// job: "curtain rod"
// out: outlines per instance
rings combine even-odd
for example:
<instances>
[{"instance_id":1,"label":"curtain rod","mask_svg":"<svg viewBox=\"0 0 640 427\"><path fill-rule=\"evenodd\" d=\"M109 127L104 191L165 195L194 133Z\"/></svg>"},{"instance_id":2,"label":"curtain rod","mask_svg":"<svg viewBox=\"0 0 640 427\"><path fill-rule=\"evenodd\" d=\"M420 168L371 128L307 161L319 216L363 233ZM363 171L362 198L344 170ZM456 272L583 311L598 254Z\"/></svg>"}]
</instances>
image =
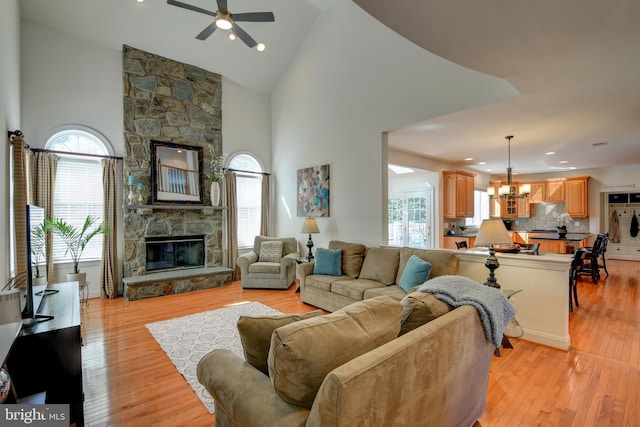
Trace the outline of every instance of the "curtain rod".
<instances>
[{"instance_id":1,"label":"curtain rod","mask_svg":"<svg viewBox=\"0 0 640 427\"><path fill-rule=\"evenodd\" d=\"M266 176L270 176L271 174L267 172L258 172L242 170L237 169L227 168L226 170L230 172L237 172L241 173L254 174Z\"/></svg>"},{"instance_id":2,"label":"curtain rod","mask_svg":"<svg viewBox=\"0 0 640 427\"><path fill-rule=\"evenodd\" d=\"M100 155L84 153L68 152L53 150L30 148L32 151L37 152L49 153L65 155L81 156L98 158L105 159L110 159L123 160L123 157L113 156Z\"/></svg>"}]
</instances>

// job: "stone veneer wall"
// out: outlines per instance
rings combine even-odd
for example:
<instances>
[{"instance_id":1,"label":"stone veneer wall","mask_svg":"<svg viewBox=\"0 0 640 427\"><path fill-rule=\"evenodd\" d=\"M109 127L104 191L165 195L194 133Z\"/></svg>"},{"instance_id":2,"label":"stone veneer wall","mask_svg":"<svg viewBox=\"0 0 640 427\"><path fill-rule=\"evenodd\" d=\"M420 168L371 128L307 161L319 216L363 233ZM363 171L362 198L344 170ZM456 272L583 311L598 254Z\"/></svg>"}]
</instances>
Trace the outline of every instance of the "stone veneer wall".
<instances>
[{"instance_id":1,"label":"stone veneer wall","mask_svg":"<svg viewBox=\"0 0 640 427\"><path fill-rule=\"evenodd\" d=\"M185 64L127 46L123 46L124 136L126 154L123 165L125 205L128 191L127 177L133 175L136 183L143 182L145 203L150 203L151 174L150 157L150 140L164 141L193 146L203 147L205 170L209 163L209 146L213 146L214 154L219 157L222 153L221 76L191 65ZM211 208L189 210L163 205L162 209L134 209L125 207L124 218L124 277L145 275L146 254L145 237L160 236L205 235L206 251L205 267L221 266L222 262L222 211ZM204 204L210 206L208 187L205 180Z\"/></svg>"}]
</instances>

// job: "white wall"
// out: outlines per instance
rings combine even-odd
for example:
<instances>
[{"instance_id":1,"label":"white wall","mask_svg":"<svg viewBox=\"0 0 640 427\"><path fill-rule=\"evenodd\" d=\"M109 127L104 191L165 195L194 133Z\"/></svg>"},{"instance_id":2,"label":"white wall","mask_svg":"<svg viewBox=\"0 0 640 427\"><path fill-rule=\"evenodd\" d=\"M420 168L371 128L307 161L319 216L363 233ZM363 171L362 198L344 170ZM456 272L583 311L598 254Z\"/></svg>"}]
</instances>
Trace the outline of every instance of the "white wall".
<instances>
[{"instance_id":1,"label":"white wall","mask_svg":"<svg viewBox=\"0 0 640 427\"><path fill-rule=\"evenodd\" d=\"M319 16L272 96L273 163L277 178L277 234L296 236L302 244L304 237L299 232L303 219L296 217L296 171L301 168L324 164L331 164L331 217L318 220L321 233L315 236L316 245L325 246L332 238L378 245L382 240L383 181L386 177L386 145L382 144L382 132L410 123L514 95L514 89L504 81L464 69L430 54L392 32L351 2L340 1L334 3Z\"/></svg>"},{"instance_id":2,"label":"white wall","mask_svg":"<svg viewBox=\"0 0 640 427\"><path fill-rule=\"evenodd\" d=\"M4 184L0 188L0 236L3 236L0 246L0 285L4 285L10 277L10 241L8 237L10 233L9 223L10 213L9 187L10 183L9 156L9 145L6 132L20 129L21 124L20 115L20 73L19 67L20 63L19 36L20 25L18 0L5 0L0 3L0 132L2 132L2 156L0 156L0 178Z\"/></svg>"},{"instance_id":3,"label":"white wall","mask_svg":"<svg viewBox=\"0 0 640 427\"><path fill-rule=\"evenodd\" d=\"M105 135L112 145L117 155L124 155L123 126L122 52L36 25L22 21L22 130L28 143L34 147L42 147L55 127L65 124L81 124L92 128ZM223 150L227 155L239 151L250 151L258 156L267 170L271 170L270 96L245 88L223 77ZM90 296L99 296L99 263L87 262L83 266L90 284ZM57 280L63 278L69 266L60 264L55 273Z\"/></svg>"}]
</instances>

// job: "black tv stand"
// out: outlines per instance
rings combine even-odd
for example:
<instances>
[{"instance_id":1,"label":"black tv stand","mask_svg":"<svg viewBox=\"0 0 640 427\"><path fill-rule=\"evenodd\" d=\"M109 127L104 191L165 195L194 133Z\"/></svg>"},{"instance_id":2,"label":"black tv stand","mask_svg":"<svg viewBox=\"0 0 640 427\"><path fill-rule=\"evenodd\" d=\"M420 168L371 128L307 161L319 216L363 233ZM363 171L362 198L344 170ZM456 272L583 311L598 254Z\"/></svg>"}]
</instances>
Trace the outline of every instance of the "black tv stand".
<instances>
[{"instance_id":1,"label":"black tv stand","mask_svg":"<svg viewBox=\"0 0 640 427\"><path fill-rule=\"evenodd\" d=\"M23 320L22 330L14 342L5 364L10 375L18 398L24 397L46 392L45 404L70 404L70 424L84 426L81 348L82 344L79 291L77 281L51 285L48 289L56 291L43 298L37 316L51 317L47 322L38 317Z\"/></svg>"}]
</instances>

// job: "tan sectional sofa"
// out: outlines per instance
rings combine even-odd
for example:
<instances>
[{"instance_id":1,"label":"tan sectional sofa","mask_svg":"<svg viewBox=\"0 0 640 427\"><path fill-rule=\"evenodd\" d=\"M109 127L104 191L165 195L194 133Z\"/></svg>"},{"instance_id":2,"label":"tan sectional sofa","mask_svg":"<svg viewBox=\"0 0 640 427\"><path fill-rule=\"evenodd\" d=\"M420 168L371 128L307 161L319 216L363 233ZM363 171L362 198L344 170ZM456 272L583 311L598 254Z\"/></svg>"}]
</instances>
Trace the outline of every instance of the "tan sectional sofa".
<instances>
[{"instance_id":1,"label":"tan sectional sofa","mask_svg":"<svg viewBox=\"0 0 640 427\"><path fill-rule=\"evenodd\" d=\"M427 323L399 336L401 313L404 318L405 305L386 297L377 297L358 302L328 315L310 318L279 327L273 331L267 358L269 376L231 351L223 349L214 350L203 358L198 365L198 378L215 399L215 427L240 426L306 426L323 427L408 426L467 427L472 425L484 412L491 361L494 347L487 341L478 311L469 305L456 308Z\"/></svg>"},{"instance_id":2,"label":"tan sectional sofa","mask_svg":"<svg viewBox=\"0 0 640 427\"><path fill-rule=\"evenodd\" d=\"M385 295L399 301L409 293L398 286L408 260L413 255L432 264L432 269L429 278L445 275L457 275L459 262L458 256L454 251L446 250L382 247L367 247L361 244L338 241L330 241L329 250L342 249L342 275L338 276L313 274L314 263L303 263L299 265L297 271L300 281L299 288L302 302L333 312L355 302L374 297Z\"/></svg>"}]
</instances>

